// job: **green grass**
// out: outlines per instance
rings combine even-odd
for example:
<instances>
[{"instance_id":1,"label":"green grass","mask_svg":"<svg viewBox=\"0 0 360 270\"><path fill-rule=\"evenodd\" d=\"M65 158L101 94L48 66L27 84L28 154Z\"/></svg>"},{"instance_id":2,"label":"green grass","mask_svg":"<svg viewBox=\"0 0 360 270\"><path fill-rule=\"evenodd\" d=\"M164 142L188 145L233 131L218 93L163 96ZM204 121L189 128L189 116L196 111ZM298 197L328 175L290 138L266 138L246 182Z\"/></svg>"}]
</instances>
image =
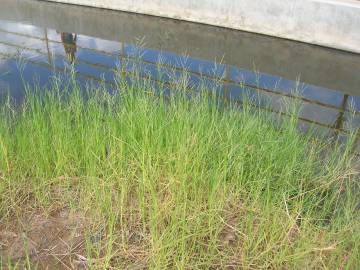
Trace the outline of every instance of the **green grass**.
<instances>
[{"instance_id":1,"label":"green grass","mask_svg":"<svg viewBox=\"0 0 360 270\"><path fill-rule=\"evenodd\" d=\"M42 94L38 91L28 92L22 106L16 109L9 103L3 104L0 115L0 224L7 230L18 232L25 217L36 213L50 218L64 208L82 218L81 245L69 251L68 257L71 262L77 254L84 256L91 269L355 269L360 265L359 179L356 160L351 151L355 136L350 136L346 145L316 138L313 133L302 134L298 129L295 114L279 122L246 104L240 109L232 103L222 110L212 98L199 94L191 99L180 93L169 96L152 94L151 87L144 84L127 85L121 82L113 94L94 87L83 94L74 83L66 89L55 83L52 90ZM41 263L26 256L23 263L29 267L42 269ZM17 268L19 263L3 258L2 267ZM58 253L51 257L63 258Z\"/></svg>"}]
</instances>

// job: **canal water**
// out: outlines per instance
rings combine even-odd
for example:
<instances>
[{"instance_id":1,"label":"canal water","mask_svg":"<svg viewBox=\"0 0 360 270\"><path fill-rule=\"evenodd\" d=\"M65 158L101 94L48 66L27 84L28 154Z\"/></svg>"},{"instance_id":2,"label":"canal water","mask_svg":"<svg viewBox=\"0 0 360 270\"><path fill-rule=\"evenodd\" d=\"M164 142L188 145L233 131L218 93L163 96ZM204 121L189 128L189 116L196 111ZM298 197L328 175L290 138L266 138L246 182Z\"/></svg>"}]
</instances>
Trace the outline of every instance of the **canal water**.
<instances>
[{"instance_id":1,"label":"canal water","mask_svg":"<svg viewBox=\"0 0 360 270\"><path fill-rule=\"evenodd\" d=\"M56 71L62 73L70 66L74 66L79 80L83 82L95 81L104 81L110 86L114 81L114 69L118 66L129 72L135 66L141 66L141 75L157 82L166 82L171 78L163 75L180 73L184 68L189 71L190 80L195 83L200 81L200 77L210 85L216 82L221 82L221 96L239 101L249 95L259 100L259 105L264 99L274 112L279 111L283 103L301 100L302 106L299 117L305 128L311 123L328 132L343 132L360 126L360 55L287 40L238 31L197 24L128 13L51 3L32 0L2 0L0 12L0 99L9 92L16 99L21 99L23 95L23 82L47 85ZM163 76L158 76L160 68Z\"/></svg>"}]
</instances>

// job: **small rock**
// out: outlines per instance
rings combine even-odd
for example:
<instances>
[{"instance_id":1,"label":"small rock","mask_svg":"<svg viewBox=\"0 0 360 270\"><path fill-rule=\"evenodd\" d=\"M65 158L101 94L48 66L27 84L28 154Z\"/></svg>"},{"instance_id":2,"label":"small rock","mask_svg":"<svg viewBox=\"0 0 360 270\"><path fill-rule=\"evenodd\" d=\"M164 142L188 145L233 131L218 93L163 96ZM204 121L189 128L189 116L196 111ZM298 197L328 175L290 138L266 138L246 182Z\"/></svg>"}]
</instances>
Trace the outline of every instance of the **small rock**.
<instances>
[{"instance_id":1,"label":"small rock","mask_svg":"<svg viewBox=\"0 0 360 270\"><path fill-rule=\"evenodd\" d=\"M87 269L89 268L88 259L83 256L78 254L76 255L78 259L79 260L74 260L73 263L78 267L76 268L83 269Z\"/></svg>"},{"instance_id":2,"label":"small rock","mask_svg":"<svg viewBox=\"0 0 360 270\"><path fill-rule=\"evenodd\" d=\"M59 214L59 217L62 218L68 218L70 213L69 211L70 210L66 208L62 210L61 210Z\"/></svg>"}]
</instances>

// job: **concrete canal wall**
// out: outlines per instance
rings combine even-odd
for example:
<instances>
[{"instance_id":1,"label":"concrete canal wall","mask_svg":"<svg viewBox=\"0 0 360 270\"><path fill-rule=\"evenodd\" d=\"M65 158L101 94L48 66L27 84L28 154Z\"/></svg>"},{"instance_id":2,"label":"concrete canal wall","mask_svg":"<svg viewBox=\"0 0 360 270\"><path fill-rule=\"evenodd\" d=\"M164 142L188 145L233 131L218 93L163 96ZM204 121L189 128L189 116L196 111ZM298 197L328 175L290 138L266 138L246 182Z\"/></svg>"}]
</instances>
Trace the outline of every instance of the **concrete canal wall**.
<instances>
[{"instance_id":1,"label":"concrete canal wall","mask_svg":"<svg viewBox=\"0 0 360 270\"><path fill-rule=\"evenodd\" d=\"M165 17L213 25L269 35L350 51L360 53L360 1L356 0L243 0L138 0L47 0L49 1L111 9Z\"/></svg>"},{"instance_id":2,"label":"concrete canal wall","mask_svg":"<svg viewBox=\"0 0 360 270\"><path fill-rule=\"evenodd\" d=\"M56 4L44 1L28 0L1 0L0 19L22 21L28 24L46 28L55 29L61 32L68 32L131 44L137 44L138 40L142 40L145 48L178 54L185 54L192 58L200 59L212 62L221 60L228 65L239 67L249 70L256 68L259 72L270 74L292 80L296 80L300 77L303 82L328 88L341 90L351 95L360 95L359 89L360 81L359 73L360 61L360 54L354 54L317 46L240 31L219 28L207 25L155 17L138 14L72 5Z\"/></svg>"}]
</instances>

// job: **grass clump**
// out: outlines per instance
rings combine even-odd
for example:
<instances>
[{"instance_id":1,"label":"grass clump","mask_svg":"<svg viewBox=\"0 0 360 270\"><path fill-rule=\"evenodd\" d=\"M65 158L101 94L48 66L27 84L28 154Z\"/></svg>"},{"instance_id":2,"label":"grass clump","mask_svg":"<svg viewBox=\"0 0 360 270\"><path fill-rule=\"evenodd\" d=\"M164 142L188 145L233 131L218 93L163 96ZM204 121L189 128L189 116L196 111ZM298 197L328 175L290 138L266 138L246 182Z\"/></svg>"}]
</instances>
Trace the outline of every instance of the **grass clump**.
<instances>
[{"instance_id":1,"label":"grass clump","mask_svg":"<svg viewBox=\"0 0 360 270\"><path fill-rule=\"evenodd\" d=\"M152 95L146 85L121 83L112 94L93 88L82 94L76 83L64 89L55 83L53 91L28 93L22 105L15 110L8 104L3 105L0 116L0 215L3 247L0 253L2 266L15 269L25 265L32 269L84 267L95 269L356 269L360 264L359 180L355 157L351 153L353 138L345 145L318 140L312 135L298 132L296 114L280 123L260 111L252 109L245 104L241 109L231 103L223 110L215 101L201 94L189 98L187 94ZM18 240L19 254L14 251L13 242ZM34 230L46 238L35 236ZM6 243L6 237L15 239Z\"/></svg>"}]
</instances>

